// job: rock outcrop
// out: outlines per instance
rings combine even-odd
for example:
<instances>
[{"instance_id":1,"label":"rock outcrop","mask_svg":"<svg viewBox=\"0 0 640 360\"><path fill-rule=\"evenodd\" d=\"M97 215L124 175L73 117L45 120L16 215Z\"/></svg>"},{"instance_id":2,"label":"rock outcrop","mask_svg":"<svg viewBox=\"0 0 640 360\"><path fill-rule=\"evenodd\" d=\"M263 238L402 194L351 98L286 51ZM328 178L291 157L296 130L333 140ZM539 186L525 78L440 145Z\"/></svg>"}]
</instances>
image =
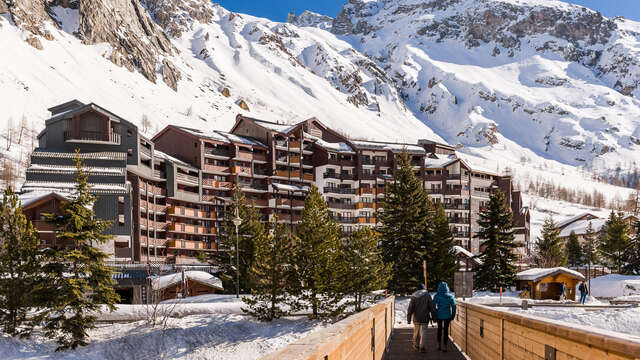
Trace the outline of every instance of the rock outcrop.
<instances>
[{"instance_id":1,"label":"rock outcrop","mask_svg":"<svg viewBox=\"0 0 640 360\"><path fill-rule=\"evenodd\" d=\"M164 59L163 62L162 71L163 81L171 88L175 91L179 90L177 87L179 81L182 77L180 72L170 60Z\"/></svg>"},{"instance_id":2,"label":"rock outcrop","mask_svg":"<svg viewBox=\"0 0 640 360\"><path fill-rule=\"evenodd\" d=\"M177 38L181 37L183 32L189 29L195 20L203 24L210 23L214 15L213 6L211 2L204 0L144 0L144 4L151 13L156 21L166 32L169 36Z\"/></svg>"},{"instance_id":3,"label":"rock outcrop","mask_svg":"<svg viewBox=\"0 0 640 360\"><path fill-rule=\"evenodd\" d=\"M53 40L53 36L46 27L46 23L50 23L54 28L58 24L52 19L47 10L47 3L42 0L0 0L0 13L4 13L8 12L11 16L12 21L20 28L29 32L36 36L42 36L49 40ZM42 49L42 46L37 38L29 36L26 42L38 49Z\"/></svg>"}]
</instances>

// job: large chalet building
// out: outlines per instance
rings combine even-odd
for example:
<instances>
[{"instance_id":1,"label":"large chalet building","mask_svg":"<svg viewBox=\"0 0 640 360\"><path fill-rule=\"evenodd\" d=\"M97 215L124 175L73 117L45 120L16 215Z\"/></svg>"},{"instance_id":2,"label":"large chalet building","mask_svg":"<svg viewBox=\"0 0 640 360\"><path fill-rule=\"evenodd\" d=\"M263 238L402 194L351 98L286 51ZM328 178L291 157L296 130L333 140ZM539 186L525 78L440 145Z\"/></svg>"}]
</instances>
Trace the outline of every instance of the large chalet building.
<instances>
[{"instance_id":1,"label":"large chalet building","mask_svg":"<svg viewBox=\"0 0 640 360\"><path fill-rule=\"evenodd\" d=\"M89 173L89 181L97 198L94 208L97 216L114 222L108 231L115 239L104 248L116 262L152 262L182 264L196 263L199 252L225 251L217 247L226 207L233 202L233 186L238 183L249 203L261 210L264 222L276 215L279 221L295 226L300 220L305 197L313 183L318 187L328 204L334 220L340 223L344 232L349 233L362 226L376 227L380 225L376 212L381 211L387 182L392 181L398 154L406 150L409 154L414 171L433 200L443 204L457 245L473 253L479 253L479 241L473 237L478 230L478 211L488 200L490 193L498 189L505 193L513 214L520 254L526 257L529 246L529 214L519 191L514 188L511 178L474 167L456 155L455 148L427 140L414 144L390 143L350 139L312 118L293 125L285 125L238 115L230 132L217 131L207 132L170 125L150 139L143 136L134 124L95 104L84 104L75 100L50 108L51 118L46 121L46 127L38 136L39 146L32 154L21 196L25 212L36 225L42 236L43 246L55 244L55 233L43 220L43 213L51 212L73 192L74 152L78 149Z\"/></svg>"}]
</instances>

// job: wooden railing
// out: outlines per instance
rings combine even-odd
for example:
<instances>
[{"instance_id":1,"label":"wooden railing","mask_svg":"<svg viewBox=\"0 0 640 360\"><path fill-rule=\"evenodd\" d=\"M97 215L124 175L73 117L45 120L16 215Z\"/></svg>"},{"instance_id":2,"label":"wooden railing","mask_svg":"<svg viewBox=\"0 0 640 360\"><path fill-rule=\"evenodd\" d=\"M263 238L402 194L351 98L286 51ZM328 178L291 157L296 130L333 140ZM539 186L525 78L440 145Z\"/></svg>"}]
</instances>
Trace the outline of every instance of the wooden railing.
<instances>
[{"instance_id":1,"label":"wooden railing","mask_svg":"<svg viewBox=\"0 0 640 360\"><path fill-rule=\"evenodd\" d=\"M535 359L635 359L640 358L640 338L594 329L586 329L582 326L563 323L492 308L480 305L458 302L457 315L451 323L451 338L472 360Z\"/></svg>"},{"instance_id":2,"label":"wooden railing","mask_svg":"<svg viewBox=\"0 0 640 360\"><path fill-rule=\"evenodd\" d=\"M381 360L385 353L393 328L395 313L395 298L391 297L380 303L359 313L355 314L324 329L316 331L274 353L264 356L261 360L320 360L324 359L337 360L355 360L362 359Z\"/></svg>"}]
</instances>

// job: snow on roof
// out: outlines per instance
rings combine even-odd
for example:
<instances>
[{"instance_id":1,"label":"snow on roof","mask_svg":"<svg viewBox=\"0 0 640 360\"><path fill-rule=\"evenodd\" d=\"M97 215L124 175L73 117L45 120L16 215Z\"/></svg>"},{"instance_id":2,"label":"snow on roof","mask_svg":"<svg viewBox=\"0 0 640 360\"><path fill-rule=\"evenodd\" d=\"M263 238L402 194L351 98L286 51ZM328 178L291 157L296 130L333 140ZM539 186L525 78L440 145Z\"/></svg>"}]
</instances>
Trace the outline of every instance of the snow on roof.
<instances>
[{"instance_id":1,"label":"snow on roof","mask_svg":"<svg viewBox=\"0 0 640 360\"><path fill-rule=\"evenodd\" d=\"M167 154L159 150L154 150L154 156L158 158L164 159L164 160L172 162L182 166L197 170L196 168L185 162L181 160Z\"/></svg>"},{"instance_id":2,"label":"snow on roof","mask_svg":"<svg viewBox=\"0 0 640 360\"><path fill-rule=\"evenodd\" d=\"M216 132L220 135L226 137L230 142L249 145L256 146L266 147L264 144L252 138L247 137L234 134L217 130Z\"/></svg>"},{"instance_id":3,"label":"snow on roof","mask_svg":"<svg viewBox=\"0 0 640 360\"><path fill-rule=\"evenodd\" d=\"M425 167L431 169L439 168L443 168L460 159L456 157L456 155L451 154L453 155L439 155L442 156L438 158L436 154L436 158L426 157L425 159Z\"/></svg>"},{"instance_id":4,"label":"snow on roof","mask_svg":"<svg viewBox=\"0 0 640 360\"><path fill-rule=\"evenodd\" d=\"M563 272L574 277L584 280L585 278L582 274L576 271L563 267L556 267L552 268L534 268L523 271L516 274L517 280L536 280L559 272Z\"/></svg>"},{"instance_id":5,"label":"snow on roof","mask_svg":"<svg viewBox=\"0 0 640 360\"><path fill-rule=\"evenodd\" d=\"M572 231L577 235L583 235L587 233L587 229L590 222L594 232L599 232L607 222L607 219L597 218L596 219L584 220L580 220L570 224L563 228L558 237L568 237Z\"/></svg>"},{"instance_id":6,"label":"snow on roof","mask_svg":"<svg viewBox=\"0 0 640 360\"><path fill-rule=\"evenodd\" d=\"M205 133L197 129L190 128L177 126L180 129L197 137L210 139L211 140L219 141L227 143L230 141L227 138L222 135L221 135L216 132Z\"/></svg>"},{"instance_id":7,"label":"snow on roof","mask_svg":"<svg viewBox=\"0 0 640 360\"><path fill-rule=\"evenodd\" d=\"M220 290L224 290L220 279L204 271L184 271L184 275L186 279L200 283ZM182 282L182 272L160 276L152 279L152 290L161 290Z\"/></svg>"},{"instance_id":8,"label":"snow on roof","mask_svg":"<svg viewBox=\"0 0 640 360\"><path fill-rule=\"evenodd\" d=\"M253 119L249 119L261 126L270 130L282 133L287 133L296 127L299 123L297 124L281 124L263 120Z\"/></svg>"},{"instance_id":9,"label":"snow on roof","mask_svg":"<svg viewBox=\"0 0 640 360\"><path fill-rule=\"evenodd\" d=\"M473 254L467 250L459 246L455 245L453 248L453 249L456 254L462 254L467 257L472 259L472 260L478 264L482 264L483 262L479 258L475 258Z\"/></svg>"},{"instance_id":10,"label":"snow on roof","mask_svg":"<svg viewBox=\"0 0 640 360\"><path fill-rule=\"evenodd\" d=\"M61 197L68 200L71 198L71 194L69 192L53 191L32 191L30 192L23 193L18 196L18 198L23 208L25 208L32 204L50 196L56 196Z\"/></svg>"},{"instance_id":11,"label":"snow on roof","mask_svg":"<svg viewBox=\"0 0 640 360\"><path fill-rule=\"evenodd\" d=\"M124 152L93 152L89 153L80 153L80 158L85 159L115 160L126 160L127 154ZM33 157L41 157L64 158L75 158L75 152L61 152L39 151L34 151L32 154Z\"/></svg>"},{"instance_id":12,"label":"snow on roof","mask_svg":"<svg viewBox=\"0 0 640 360\"><path fill-rule=\"evenodd\" d=\"M585 213L581 213L577 215L573 216L562 221L557 223L555 227L561 227L566 226L566 225L579 219L584 216L590 216L593 218L600 218L592 213L586 212Z\"/></svg>"},{"instance_id":13,"label":"snow on roof","mask_svg":"<svg viewBox=\"0 0 640 360\"><path fill-rule=\"evenodd\" d=\"M72 182L58 182L36 181L26 181L22 187L22 192L34 192L32 191L41 192L71 192L75 191L76 183ZM111 183L89 183L92 193L127 193L127 188L125 184Z\"/></svg>"},{"instance_id":14,"label":"snow on roof","mask_svg":"<svg viewBox=\"0 0 640 360\"><path fill-rule=\"evenodd\" d=\"M272 186L277 190L287 191L304 192L308 192L310 187L306 186L299 186L287 184L273 183L272 182Z\"/></svg>"},{"instance_id":15,"label":"snow on roof","mask_svg":"<svg viewBox=\"0 0 640 360\"><path fill-rule=\"evenodd\" d=\"M360 148L375 149L391 151L395 153L399 153L406 149L410 153L419 153L423 154L427 151L421 146L412 144L394 143L379 142L359 140L352 140L351 143Z\"/></svg>"},{"instance_id":16,"label":"snow on roof","mask_svg":"<svg viewBox=\"0 0 640 360\"><path fill-rule=\"evenodd\" d=\"M77 168L74 166L52 165L46 164L33 164L26 170L32 172L52 172L75 173ZM83 170L89 173L94 174L108 174L125 175L125 168L121 167L84 167Z\"/></svg>"},{"instance_id":17,"label":"snow on roof","mask_svg":"<svg viewBox=\"0 0 640 360\"><path fill-rule=\"evenodd\" d=\"M304 136L312 140L315 140L318 145L326 149L338 152L343 153L355 154L355 152L351 146L344 142L338 142L336 143L328 142L320 138L304 132Z\"/></svg>"}]
</instances>

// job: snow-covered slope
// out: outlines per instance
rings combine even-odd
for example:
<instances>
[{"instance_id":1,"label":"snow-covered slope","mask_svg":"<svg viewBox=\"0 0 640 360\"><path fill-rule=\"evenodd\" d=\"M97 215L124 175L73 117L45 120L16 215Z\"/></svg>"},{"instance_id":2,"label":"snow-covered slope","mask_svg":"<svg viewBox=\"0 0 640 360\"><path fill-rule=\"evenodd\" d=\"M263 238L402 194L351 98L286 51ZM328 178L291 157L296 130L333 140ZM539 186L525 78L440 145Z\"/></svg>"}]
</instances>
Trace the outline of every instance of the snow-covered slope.
<instances>
[{"instance_id":1,"label":"snow-covered slope","mask_svg":"<svg viewBox=\"0 0 640 360\"><path fill-rule=\"evenodd\" d=\"M640 94L640 24L619 18L608 19L588 9L554 0L453 0L434 1L413 0L350 0L333 22L332 31L372 58L395 79L409 109L450 143L468 147L503 144L513 151L525 148L542 157L568 164L609 168L620 162L628 165L636 160L640 142L640 102L636 99Z\"/></svg>"}]
</instances>

